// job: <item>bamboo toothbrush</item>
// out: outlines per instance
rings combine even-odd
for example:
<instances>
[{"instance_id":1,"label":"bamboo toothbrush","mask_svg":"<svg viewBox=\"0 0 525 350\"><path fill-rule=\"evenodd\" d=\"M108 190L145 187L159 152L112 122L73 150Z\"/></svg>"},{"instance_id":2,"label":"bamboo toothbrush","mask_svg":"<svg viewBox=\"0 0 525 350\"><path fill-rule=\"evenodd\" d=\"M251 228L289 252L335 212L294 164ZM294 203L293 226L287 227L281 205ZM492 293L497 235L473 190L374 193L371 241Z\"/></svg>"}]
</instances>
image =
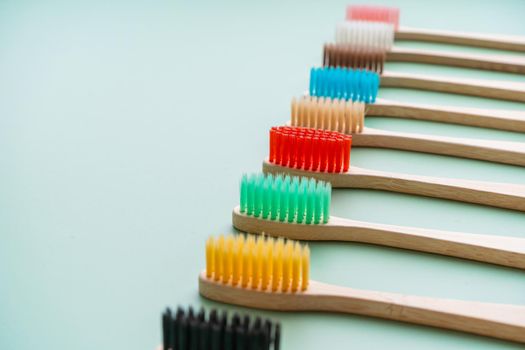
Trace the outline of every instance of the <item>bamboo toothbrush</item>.
<instances>
[{"instance_id":1,"label":"bamboo toothbrush","mask_svg":"<svg viewBox=\"0 0 525 350\"><path fill-rule=\"evenodd\" d=\"M381 75L381 86L388 87L406 88L467 95L497 99L525 102L525 83L504 81L471 79L467 78L443 77L419 74L391 72L383 72ZM340 34L336 39L336 45L329 46L329 49L338 48L342 48L336 53L331 53L334 55L343 53L347 55L358 55L383 61L389 59L386 49L381 46L384 44L374 44L374 40L381 40L384 36L383 34L364 38L360 40L355 40L353 36L363 35L363 30L357 30L355 35L350 33ZM376 23L370 24L364 22L360 23L366 27L372 25L382 26ZM463 61L451 58L451 65L454 61L458 65ZM439 60L435 62L427 62L432 63L439 64ZM352 23L346 23L345 26L349 26ZM372 65L378 65L375 61ZM338 28L341 32L343 28ZM354 26L359 23L353 23ZM343 29L349 29L345 27Z\"/></svg>"},{"instance_id":2,"label":"bamboo toothbrush","mask_svg":"<svg viewBox=\"0 0 525 350\"><path fill-rule=\"evenodd\" d=\"M356 93L350 96L343 96L347 99L358 99L368 103L366 110L367 115L389 116L412 119L427 120L498 129L521 132L525 132L525 111L490 110L460 107L450 107L435 105L425 105L402 102L395 102L376 98L380 77L373 74L359 73L355 70L348 69L349 74L340 74L339 79L346 80L349 86L348 90L355 89ZM324 64L328 66L353 66L357 68L362 68L373 71L381 70L380 60L373 57L367 58L360 55L351 56L344 54L334 54L334 50L327 48L324 55ZM313 67L310 74L311 78L310 94L316 93L322 96L333 97L343 97L330 88L330 82L322 82L328 86L318 92L314 91L316 87L315 79L319 70ZM358 79L369 80L368 84L375 86L368 91L361 93ZM330 71L331 68L327 67L325 71ZM344 90L339 88L340 93ZM337 71L337 67L332 70Z\"/></svg>"},{"instance_id":3,"label":"bamboo toothbrush","mask_svg":"<svg viewBox=\"0 0 525 350\"><path fill-rule=\"evenodd\" d=\"M206 269L199 275L199 291L202 296L215 301L255 308L283 311L320 311L356 314L460 331L512 341L525 343L525 306L465 301L405 295L385 292L361 290L317 282L309 279L310 256L308 246L288 240L259 237L255 240L252 235L246 239L240 236L220 236L215 240L212 236L206 243Z\"/></svg>"},{"instance_id":4,"label":"bamboo toothbrush","mask_svg":"<svg viewBox=\"0 0 525 350\"><path fill-rule=\"evenodd\" d=\"M233 226L240 231L302 240L341 241L350 241L374 244L439 254L518 268L525 269L525 239L514 237L501 237L415 228L364 222L330 216L331 184L308 177L294 177L279 175L254 174L250 176L243 175L240 188L240 205L233 210L232 218Z\"/></svg>"},{"instance_id":5,"label":"bamboo toothbrush","mask_svg":"<svg viewBox=\"0 0 525 350\"><path fill-rule=\"evenodd\" d=\"M336 132L296 127L275 127L270 130L270 149L269 158L264 161L263 168L264 173L283 174L298 176L308 176L331 183L332 187L343 188L360 188L381 190L446 199L516 210L525 211L525 186L513 184L497 183L421 176L371 170L350 166L350 154L353 137Z\"/></svg>"},{"instance_id":6,"label":"bamboo toothbrush","mask_svg":"<svg viewBox=\"0 0 525 350\"><path fill-rule=\"evenodd\" d=\"M395 30L394 39L399 40L408 40L432 42L450 44L505 50L525 52L525 38L518 36L507 36L488 34L482 34L455 32L437 30L419 29L399 26L399 22L400 12L398 8L393 7L362 5L351 5L347 7L346 19L354 21L366 21L387 23L393 25Z\"/></svg>"},{"instance_id":7,"label":"bamboo toothbrush","mask_svg":"<svg viewBox=\"0 0 525 350\"><path fill-rule=\"evenodd\" d=\"M310 97L305 97L297 102L293 102L292 119L292 125L303 126L334 130L354 134L354 146L390 148L468 158L508 164L525 166L525 143L484 140L454 138L448 137L386 131L364 127L365 106L363 103L349 101L354 99L373 103L377 89L377 74L366 71L359 71L343 68L315 68L311 70L310 87ZM340 120L344 118L345 124Z\"/></svg>"},{"instance_id":8,"label":"bamboo toothbrush","mask_svg":"<svg viewBox=\"0 0 525 350\"><path fill-rule=\"evenodd\" d=\"M179 307L175 313L168 307L162 316L163 346L159 347L159 350L238 350L246 349L261 350L279 350L280 342L280 324L267 320L263 320L257 316L254 321L248 314L242 317L236 313L230 318L224 310L220 315L216 309L212 309L207 317L205 310L201 309L197 314L190 305L187 311Z\"/></svg>"},{"instance_id":9,"label":"bamboo toothbrush","mask_svg":"<svg viewBox=\"0 0 525 350\"><path fill-rule=\"evenodd\" d=\"M525 59L518 57L512 57L497 55L482 55L413 49L399 48L394 47L394 28L391 24L353 20L339 23L336 28L336 43L345 44L351 44L358 47L362 46L379 50L385 54L385 59L390 62L407 62L433 64L451 66L517 73L521 74L525 73Z\"/></svg>"}]
</instances>

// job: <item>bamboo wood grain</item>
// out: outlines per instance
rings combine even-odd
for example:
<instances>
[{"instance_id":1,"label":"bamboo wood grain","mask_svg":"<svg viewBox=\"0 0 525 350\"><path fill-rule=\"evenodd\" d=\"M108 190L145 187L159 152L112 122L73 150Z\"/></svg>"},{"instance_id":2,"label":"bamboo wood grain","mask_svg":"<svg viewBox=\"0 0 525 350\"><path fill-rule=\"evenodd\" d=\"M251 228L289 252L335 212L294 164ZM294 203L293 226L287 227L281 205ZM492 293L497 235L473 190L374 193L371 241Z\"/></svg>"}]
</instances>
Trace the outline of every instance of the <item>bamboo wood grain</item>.
<instances>
[{"instance_id":1,"label":"bamboo wood grain","mask_svg":"<svg viewBox=\"0 0 525 350\"><path fill-rule=\"evenodd\" d=\"M525 132L525 111L499 110L492 110L462 107L454 107L418 104L392 101L381 99L377 99L374 104L367 105L366 116L382 116L433 121L497 129L519 132Z\"/></svg>"},{"instance_id":2,"label":"bamboo wood grain","mask_svg":"<svg viewBox=\"0 0 525 350\"><path fill-rule=\"evenodd\" d=\"M485 80L480 80L464 78L448 77L440 77L417 74L390 72L382 72L379 86L384 87L404 88L424 90L447 93L460 94L487 98L498 99L521 102L525 102L525 83L516 82Z\"/></svg>"},{"instance_id":3,"label":"bamboo wood grain","mask_svg":"<svg viewBox=\"0 0 525 350\"><path fill-rule=\"evenodd\" d=\"M355 188L381 190L416 195L453 200L521 211L525 211L525 185L475 181L459 179L441 178L386 172L359 168L351 166L347 173L330 173L307 171L280 166L270 163L266 160L263 164L263 173L286 174L297 176L306 176L329 182L335 188Z\"/></svg>"},{"instance_id":4,"label":"bamboo wood grain","mask_svg":"<svg viewBox=\"0 0 525 350\"><path fill-rule=\"evenodd\" d=\"M352 134L352 145L360 147L372 147L396 149L436 154L481 160L513 165L525 166L525 143L487 140L454 138L450 137L397 132L374 129L365 127L362 133Z\"/></svg>"},{"instance_id":5,"label":"bamboo wood grain","mask_svg":"<svg viewBox=\"0 0 525 350\"><path fill-rule=\"evenodd\" d=\"M361 290L311 281L306 291L293 293L271 292L228 285L208 279L203 271L199 277L199 291L202 296L215 301L254 308L282 311L318 311L344 313L361 315L466 332L486 336L518 342L525 342L525 306L476 302L405 295L385 292Z\"/></svg>"},{"instance_id":6,"label":"bamboo wood grain","mask_svg":"<svg viewBox=\"0 0 525 350\"><path fill-rule=\"evenodd\" d=\"M232 214L232 222L234 227L241 231L256 234L264 234L298 240L359 242L438 254L517 268L525 269L525 239L514 237L507 237L442 231L364 222L331 216L327 224L300 224L267 220L250 216L240 213L240 207L235 207Z\"/></svg>"},{"instance_id":7,"label":"bamboo wood grain","mask_svg":"<svg viewBox=\"0 0 525 350\"><path fill-rule=\"evenodd\" d=\"M516 36L471 33L459 32L454 32L439 30L433 30L416 28L400 27L395 33L395 40L409 40L431 42L459 45L514 51L525 52L525 37Z\"/></svg>"},{"instance_id":8,"label":"bamboo wood grain","mask_svg":"<svg viewBox=\"0 0 525 350\"><path fill-rule=\"evenodd\" d=\"M405 62L442 65L469 68L524 74L525 72L525 57L511 57L499 55L485 55L436 51L414 49L393 47L386 55L387 62Z\"/></svg>"}]
</instances>

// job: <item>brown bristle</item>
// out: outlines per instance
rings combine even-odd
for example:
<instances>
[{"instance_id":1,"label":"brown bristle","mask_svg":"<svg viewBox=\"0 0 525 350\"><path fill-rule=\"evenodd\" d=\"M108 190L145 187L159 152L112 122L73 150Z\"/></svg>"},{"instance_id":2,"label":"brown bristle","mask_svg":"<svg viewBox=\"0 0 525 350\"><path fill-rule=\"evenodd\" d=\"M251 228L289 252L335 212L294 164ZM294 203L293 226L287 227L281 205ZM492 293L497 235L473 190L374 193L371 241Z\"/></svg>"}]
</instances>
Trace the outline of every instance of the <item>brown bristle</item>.
<instances>
[{"instance_id":1,"label":"brown bristle","mask_svg":"<svg viewBox=\"0 0 525 350\"><path fill-rule=\"evenodd\" d=\"M386 55L385 51L377 49L361 47L356 47L352 45L338 44L324 44L323 63L324 66L337 67L341 67L357 69L364 69L373 71L379 74L383 73L384 64L386 59Z\"/></svg>"}]
</instances>

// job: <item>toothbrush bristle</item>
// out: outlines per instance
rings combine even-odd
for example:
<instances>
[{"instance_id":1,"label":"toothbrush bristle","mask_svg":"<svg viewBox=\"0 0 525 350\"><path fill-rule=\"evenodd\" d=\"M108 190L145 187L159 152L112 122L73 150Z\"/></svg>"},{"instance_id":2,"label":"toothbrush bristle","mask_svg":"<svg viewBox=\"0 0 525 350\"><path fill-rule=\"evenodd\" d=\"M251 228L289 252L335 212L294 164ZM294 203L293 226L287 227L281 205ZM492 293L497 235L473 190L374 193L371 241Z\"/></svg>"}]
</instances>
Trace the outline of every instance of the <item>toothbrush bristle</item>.
<instances>
[{"instance_id":1,"label":"toothbrush bristle","mask_svg":"<svg viewBox=\"0 0 525 350\"><path fill-rule=\"evenodd\" d=\"M270 149L269 162L283 166L302 170L323 172L330 173L338 173L348 171L350 163L351 136L337 132L308 128L283 126L285 127L272 127L270 131Z\"/></svg>"},{"instance_id":2,"label":"toothbrush bristle","mask_svg":"<svg viewBox=\"0 0 525 350\"><path fill-rule=\"evenodd\" d=\"M206 243L206 275L208 279L212 279L220 283L250 289L278 292L292 292L303 291L307 289L309 280L309 249L307 245L294 241L262 236L257 236L231 235L226 237L222 235L216 238L210 237ZM223 244L227 241L233 244Z\"/></svg>"},{"instance_id":3,"label":"toothbrush bristle","mask_svg":"<svg viewBox=\"0 0 525 350\"><path fill-rule=\"evenodd\" d=\"M326 182L304 177L303 178L268 174L253 174L249 175L243 175L240 186L240 212L249 216L258 217L269 220L276 220L283 222L305 224L313 224L328 223L330 215L331 185Z\"/></svg>"},{"instance_id":4,"label":"toothbrush bristle","mask_svg":"<svg viewBox=\"0 0 525 350\"><path fill-rule=\"evenodd\" d=\"M338 44L348 44L357 47L365 47L371 49L376 49L385 51L389 51L392 47L394 42L394 27L390 24L378 22L356 21L340 22L336 27L335 42Z\"/></svg>"},{"instance_id":5,"label":"toothbrush bristle","mask_svg":"<svg viewBox=\"0 0 525 350\"><path fill-rule=\"evenodd\" d=\"M365 108L365 104L361 102L346 101L341 99L335 99L319 97L305 96L292 99L291 118L291 125L297 127L303 127L326 130L335 131L345 134L361 133L364 126Z\"/></svg>"},{"instance_id":6,"label":"toothbrush bristle","mask_svg":"<svg viewBox=\"0 0 525 350\"><path fill-rule=\"evenodd\" d=\"M324 67L322 68L312 68L310 74L310 81L309 92L310 96L321 97L358 101L369 103L375 102L378 92L380 79L378 74L374 72L363 70L358 70L343 68Z\"/></svg>"},{"instance_id":7,"label":"toothbrush bristle","mask_svg":"<svg viewBox=\"0 0 525 350\"><path fill-rule=\"evenodd\" d=\"M224 311L219 318L217 310L212 309L207 320L205 310L201 309L198 314L194 314L193 310L190 306L187 311L179 307L175 315L169 307L162 315L163 350L217 349L242 349L279 350L280 344L280 325L267 319L263 322L258 316L254 321L248 314L244 316L245 324L241 324L239 314L236 313L231 317Z\"/></svg>"},{"instance_id":8,"label":"toothbrush bristle","mask_svg":"<svg viewBox=\"0 0 525 350\"><path fill-rule=\"evenodd\" d=\"M366 48L367 47L356 47L352 45L340 44L325 44L323 52L323 66L336 67L343 67L357 69L366 69L380 74L382 73L386 58L386 53L382 50Z\"/></svg>"},{"instance_id":9,"label":"toothbrush bristle","mask_svg":"<svg viewBox=\"0 0 525 350\"><path fill-rule=\"evenodd\" d=\"M380 6L360 5L350 5L347 7L346 20L355 20L376 22L380 22L392 24L395 28L397 30L399 26L400 11L399 8L391 7Z\"/></svg>"}]
</instances>

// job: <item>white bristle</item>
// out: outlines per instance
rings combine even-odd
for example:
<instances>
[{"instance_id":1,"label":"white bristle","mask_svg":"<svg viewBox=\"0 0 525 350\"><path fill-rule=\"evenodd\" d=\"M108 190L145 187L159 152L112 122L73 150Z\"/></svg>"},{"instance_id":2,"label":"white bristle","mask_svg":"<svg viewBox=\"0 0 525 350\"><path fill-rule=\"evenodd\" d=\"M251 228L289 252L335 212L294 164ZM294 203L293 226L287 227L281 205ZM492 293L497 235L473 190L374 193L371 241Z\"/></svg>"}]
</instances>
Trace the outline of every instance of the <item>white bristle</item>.
<instances>
[{"instance_id":1,"label":"white bristle","mask_svg":"<svg viewBox=\"0 0 525 350\"><path fill-rule=\"evenodd\" d=\"M358 133L362 132L364 124L365 108L365 104L361 102L357 102L321 97L303 96L301 97L292 99L291 124L293 126L313 128L340 132L346 134Z\"/></svg>"},{"instance_id":2,"label":"white bristle","mask_svg":"<svg viewBox=\"0 0 525 350\"><path fill-rule=\"evenodd\" d=\"M392 48L394 40L394 26L391 24L375 22L357 21L346 21L338 24L336 28L335 42L339 44L345 44L357 47L361 47L377 49L388 51Z\"/></svg>"}]
</instances>

